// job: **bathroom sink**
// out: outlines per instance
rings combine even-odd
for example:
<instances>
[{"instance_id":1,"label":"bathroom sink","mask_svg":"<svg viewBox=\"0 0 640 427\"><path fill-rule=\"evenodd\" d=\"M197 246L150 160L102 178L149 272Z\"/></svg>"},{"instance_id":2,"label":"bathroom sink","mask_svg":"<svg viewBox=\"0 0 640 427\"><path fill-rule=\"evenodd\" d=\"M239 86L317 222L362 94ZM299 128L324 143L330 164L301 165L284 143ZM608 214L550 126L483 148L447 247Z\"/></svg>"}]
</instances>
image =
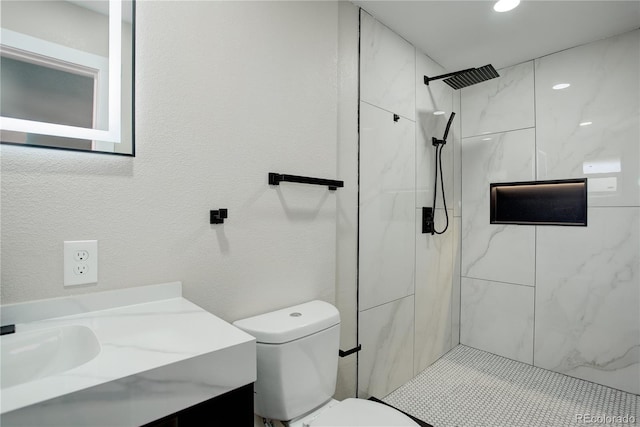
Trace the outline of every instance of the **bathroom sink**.
<instances>
[{"instance_id":1,"label":"bathroom sink","mask_svg":"<svg viewBox=\"0 0 640 427\"><path fill-rule=\"evenodd\" d=\"M31 426L103 427L106 419L112 426L131 427L145 425L250 384L256 380L256 345L253 337L184 298L180 281L4 305L0 307L0 325L15 325L16 332L0 336L1 361L0 380L0 424L4 427Z\"/></svg>"},{"instance_id":2,"label":"bathroom sink","mask_svg":"<svg viewBox=\"0 0 640 427\"><path fill-rule=\"evenodd\" d=\"M93 359L100 353L101 347L95 334L89 327L81 325L67 325L57 327L13 333L13 334L1 336L1 373L0 382L3 389L67 371L77 367Z\"/></svg>"}]
</instances>

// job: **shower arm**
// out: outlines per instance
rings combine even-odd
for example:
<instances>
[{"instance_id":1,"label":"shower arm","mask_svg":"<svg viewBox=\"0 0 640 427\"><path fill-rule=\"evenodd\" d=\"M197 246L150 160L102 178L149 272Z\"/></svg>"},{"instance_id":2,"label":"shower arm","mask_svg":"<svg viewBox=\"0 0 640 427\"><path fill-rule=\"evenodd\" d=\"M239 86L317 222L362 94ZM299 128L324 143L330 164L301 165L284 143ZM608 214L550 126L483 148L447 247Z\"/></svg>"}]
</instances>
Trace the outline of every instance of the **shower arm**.
<instances>
[{"instance_id":1,"label":"shower arm","mask_svg":"<svg viewBox=\"0 0 640 427\"><path fill-rule=\"evenodd\" d=\"M470 68L463 70L459 71L445 74L433 77L424 76L424 84L429 86L429 82L432 81L446 78L458 75L469 72L475 70L475 68Z\"/></svg>"}]
</instances>

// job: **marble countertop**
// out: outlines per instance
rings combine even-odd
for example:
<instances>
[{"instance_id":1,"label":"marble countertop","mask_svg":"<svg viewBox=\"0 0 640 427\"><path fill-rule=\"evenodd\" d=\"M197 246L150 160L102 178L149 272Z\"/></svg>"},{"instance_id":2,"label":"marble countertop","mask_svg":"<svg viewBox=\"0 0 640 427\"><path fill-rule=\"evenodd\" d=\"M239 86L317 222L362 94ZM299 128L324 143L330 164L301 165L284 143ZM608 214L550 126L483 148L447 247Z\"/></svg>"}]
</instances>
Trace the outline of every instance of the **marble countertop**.
<instances>
[{"instance_id":1,"label":"marble countertop","mask_svg":"<svg viewBox=\"0 0 640 427\"><path fill-rule=\"evenodd\" d=\"M71 370L2 389L1 401L2 425L25 425L46 416L47 425L54 425L59 417L61 425L68 423L69 413L73 414L79 425L141 425L255 381L256 377L255 338L181 297L181 283L171 283L127 290L107 292L3 307L2 325L13 319L18 332L70 325L82 325L91 328L100 343L101 351L94 359ZM89 421L104 414L110 416L108 424ZM45 318L40 313L68 315ZM26 323L16 322L22 317Z\"/></svg>"}]
</instances>

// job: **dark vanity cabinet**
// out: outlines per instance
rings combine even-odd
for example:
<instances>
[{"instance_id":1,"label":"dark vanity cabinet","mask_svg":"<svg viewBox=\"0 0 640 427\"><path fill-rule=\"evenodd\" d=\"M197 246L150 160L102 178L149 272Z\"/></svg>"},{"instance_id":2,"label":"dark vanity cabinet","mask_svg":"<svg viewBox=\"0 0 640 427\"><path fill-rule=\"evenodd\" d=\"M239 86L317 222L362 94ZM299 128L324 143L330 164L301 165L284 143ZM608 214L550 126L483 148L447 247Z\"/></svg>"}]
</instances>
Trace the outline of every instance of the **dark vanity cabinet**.
<instances>
[{"instance_id":1,"label":"dark vanity cabinet","mask_svg":"<svg viewBox=\"0 0 640 427\"><path fill-rule=\"evenodd\" d=\"M188 408L181 411L145 425L144 427L194 427L225 426L250 427L254 426L253 401L253 384L249 384Z\"/></svg>"}]
</instances>

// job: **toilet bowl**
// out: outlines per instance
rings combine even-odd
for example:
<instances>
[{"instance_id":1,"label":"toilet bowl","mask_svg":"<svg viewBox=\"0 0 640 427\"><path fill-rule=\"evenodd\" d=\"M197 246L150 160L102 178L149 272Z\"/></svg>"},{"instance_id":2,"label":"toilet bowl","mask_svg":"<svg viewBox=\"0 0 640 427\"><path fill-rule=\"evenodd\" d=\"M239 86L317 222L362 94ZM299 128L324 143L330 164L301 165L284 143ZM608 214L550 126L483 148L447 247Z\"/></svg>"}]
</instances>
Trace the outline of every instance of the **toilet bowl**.
<instances>
[{"instance_id":1,"label":"toilet bowl","mask_svg":"<svg viewBox=\"0 0 640 427\"><path fill-rule=\"evenodd\" d=\"M368 400L348 398L341 402L331 399L335 391L337 375L340 317L337 309L332 305L323 301L317 300L234 322L235 326L256 337L257 367L257 379L254 385L254 412L265 419L282 421L291 427L371 427L378 426L393 427L420 426L409 417L389 406Z\"/></svg>"}]
</instances>

